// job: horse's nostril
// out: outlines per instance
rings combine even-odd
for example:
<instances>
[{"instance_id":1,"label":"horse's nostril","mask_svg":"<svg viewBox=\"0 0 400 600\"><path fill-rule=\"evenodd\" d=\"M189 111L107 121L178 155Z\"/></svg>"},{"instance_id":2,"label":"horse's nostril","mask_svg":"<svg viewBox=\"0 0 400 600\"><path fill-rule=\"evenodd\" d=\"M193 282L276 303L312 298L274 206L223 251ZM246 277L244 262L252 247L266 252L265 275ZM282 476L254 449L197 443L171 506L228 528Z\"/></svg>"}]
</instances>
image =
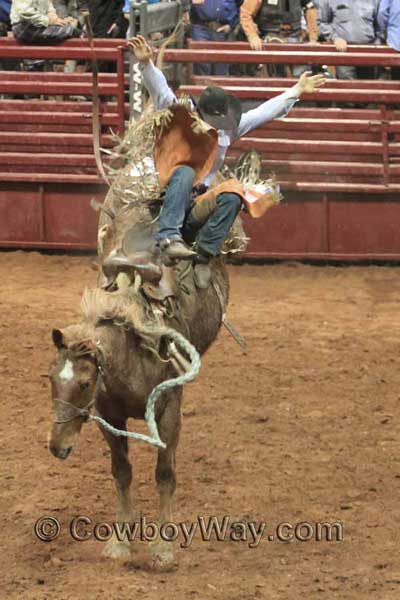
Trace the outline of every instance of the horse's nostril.
<instances>
[{"instance_id":1,"label":"horse's nostril","mask_svg":"<svg viewBox=\"0 0 400 600\"><path fill-rule=\"evenodd\" d=\"M62 459L66 459L69 455L72 449L72 447L67 447L69 448L66 448L59 450L58 454L58 458Z\"/></svg>"},{"instance_id":2,"label":"horse's nostril","mask_svg":"<svg viewBox=\"0 0 400 600\"><path fill-rule=\"evenodd\" d=\"M50 446L50 450L51 452L55 457L63 460L67 458L72 450L72 446L70 447L59 449L58 448L51 445Z\"/></svg>"}]
</instances>

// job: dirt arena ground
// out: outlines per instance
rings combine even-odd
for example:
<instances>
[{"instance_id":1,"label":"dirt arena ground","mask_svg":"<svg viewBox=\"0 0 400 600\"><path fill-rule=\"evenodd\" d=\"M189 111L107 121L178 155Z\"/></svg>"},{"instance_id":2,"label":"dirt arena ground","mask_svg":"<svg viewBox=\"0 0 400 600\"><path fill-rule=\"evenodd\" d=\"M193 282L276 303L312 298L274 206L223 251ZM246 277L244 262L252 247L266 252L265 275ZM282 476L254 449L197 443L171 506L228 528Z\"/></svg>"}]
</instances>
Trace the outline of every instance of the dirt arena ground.
<instances>
[{"instance_id":1,"label":"dirt arena ground","mask_svg":"<svg viewBox=\"0 0 400 600\"><path fill-rule=\"evenodd\" d=\"M118 563L101 557L102 543L96 541L76 542L69 535L68 524L75 515L88 515L94 522L113 521L115 499L107 449L94 424L84 427L77 447L67 462L58 462L45 447L51 418L47 368L54 353L50 340L50 329L75 321L83 287L96 281L90 257L47 256L36 253L0 253L0 361L1 527L0 548L1 598L76 600L145 598L240 600L356 599L391 600L400 598L399 522L400 452L400 388L399 355L400 269L387 267L324 267L288 265L230 267L232 290L229 316L251 345L250 355L245 356L224 330L204 360L200 378L186 389L183 430L178 456L177 523L195 521L198 516L229 515L233 520L267 522L266 533L257 548L249 548L248 542L194 540L187 550L177 546L178 570L166 573L148 572L133 562ZM131 445L138 510L150 520L157 516L157 498L154 483L154 450L138 442ZM269 542L267 538L280 523L327 522L344 523L344 541ZM62 528L59 538L51 543L40 542L33 533L34 522L44 514L59 518Z\"/></svg>"}]
</instances>

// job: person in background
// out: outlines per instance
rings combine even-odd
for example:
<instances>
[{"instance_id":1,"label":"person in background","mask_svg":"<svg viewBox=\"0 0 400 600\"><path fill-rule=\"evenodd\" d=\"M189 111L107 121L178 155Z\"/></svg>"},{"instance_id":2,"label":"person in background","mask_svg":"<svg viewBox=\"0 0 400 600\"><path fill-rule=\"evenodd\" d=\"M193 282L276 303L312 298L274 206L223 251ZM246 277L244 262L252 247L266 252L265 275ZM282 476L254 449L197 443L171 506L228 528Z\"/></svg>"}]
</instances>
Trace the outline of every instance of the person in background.
<instances>
[{"instance_id":1,"label":"person in background","mask_svg":"<svg viewBox=\"0 0 400 600\"><path fill-rule=\"evenodd\" d=\"M252 49L256 51L262 51L262 40L269 38L277 38L284 43L298 43L302 41L302 21L304 16L306 24L308 36L310 43L316 43L318 39L317 12L314 2L309 0L244 0L240 10L240 23L244 33ZM291 70L294 77L298 77L308 68L303 65L293 65ZM276 69L276 76L286 76L286 66L278 65Z\"/></svg>"},{"instance_id":2,"label":"person in background","mask_svg":"<svg viewBox=\"0 0 400 600\"><path fill-rule=\"evenodd\" d=\"M400 0L381 0L378 13L378 27L381 38L385 40L387 44L400 53ZM392 79L399 80L400 78L400 66L398 67L392 67L391 71L392 73Z\"/></svg>"},{"instance_id":3,"label":"person in background","mask_svg":"<svg viewBox=\"0 0 400 600\"><path fill-rule=\"evenodd\" d=\"M0 0L0 37L6 37L10 35L11 30L10 13L12 0ZM5 59L0 60L0 70L20 70L20 64L19 60L13 59L9 59L5 58Z\"/></svg>"},{"instance_id":4,"label":"person in background","mask_svg":"<svg viewBox=\"0 0 400 600\"><path fill-rule=\"evenodd\" d=\"M131 0L124 0L123 10L124 16L128 24L128 28L127 30L126 37L129 38L132 34L130 30L130 14Z\"/></svg>"},{"instance_id":5,"label":"person in background","mask_svg":"<svg viewBox=\"0 0 400 600\"><path fill-rule=\"evenodd\" d=\"M86 5L89 13L94 38L124 38L128 29L129 23L124 17L124 0L81 0L81 6ZM114 72L116 68L116 64L108 61L99 61L98 66L100 72Z\"/></svg>"},{"instance_id":6,"label":"person in background","mask_svg":"<svg viewBox=\"0 0 400 600\"><path fill-rule=\"evenodd\" d=\"M90 0L87 4L90 15L94 37L101 38L124 38L126 34L128 26L128 23L124 17L124 0Z\"/></svg>"},{"instance_id":7,"label":"person in background","mask_svg":"<svg viewBox=\"0 0 400 600\"><path fill-rule=\"evenodd\" d=\"M327 41L332 41L339 52L346 52L349 44L359 44L363 45L380 43L377 19L380 0L318 0L318 23L321 36ZM374 79L377 75L376 68L372 67L346 66L337 66L336 71L337 79Z\"/></svg>"},{"instance_id":8,"label":"person in background","mask_svg":"<svg viewBox=\"0 0 400 600\"><path fill-rule=\"evenodd\" d=\"M0 0L0 37L6 37L11 29L10 17L11 3L12 0Z\"/></svg>"},{"instance_id":9,"label":"person in background","mask_svg":"<svg viewBox=\"0 0 400 600\"><path fill-rule=\"evenodd\" d=\"M60 18L57 14L51 0L12 0L10 16L14 37L20 42L30 44L50 44L62 41L77 35L75 19L69 17L64 19Z\"/></svg>"},{"instance_id":10,"label":"person in background","mask_svg":"<svg viewBox=\"0 0 400 600\"><path fill-rule=\"evenodd\" d=\"M61 19L70 19L78 27L80 32L83 32L85 26L85 22L84 18L88 11L88 0L52 0L57 14ZM86 61L67 60L65 63L56 63L54 70L59 71L64 71L69 73L74 72L86 72ZM81 98L83 97L74 96L70 98Z\"/></svg>"},{"instance_id":11,"label":"person in background","mask_svg":"<svg viewBox=\"0 0 400 600\"><path fill-rule=\"evenodd\" d=\"M80 28L82 29L84 25L84 15L89 9L89 0L52 0L55 9L58 16L63 19L70 18L77 22Z\"/></svg>"},{"instance_id":12,"label":"person in background","mask_svg":"<svg viewBox=\"0 0 400 600\"><path fill-rule=\"evenodd\" d=\"M205 41L223 42L227 40L229 35L239 23L239 12L237 0L192 0L190 4L190 20L191 26L190 33L192 40ZM194 65L194 74L207 76L214 75L222 76L227 75L229 67L227 64L215 63L198 63Z\"/></svg>"}]
</instances>

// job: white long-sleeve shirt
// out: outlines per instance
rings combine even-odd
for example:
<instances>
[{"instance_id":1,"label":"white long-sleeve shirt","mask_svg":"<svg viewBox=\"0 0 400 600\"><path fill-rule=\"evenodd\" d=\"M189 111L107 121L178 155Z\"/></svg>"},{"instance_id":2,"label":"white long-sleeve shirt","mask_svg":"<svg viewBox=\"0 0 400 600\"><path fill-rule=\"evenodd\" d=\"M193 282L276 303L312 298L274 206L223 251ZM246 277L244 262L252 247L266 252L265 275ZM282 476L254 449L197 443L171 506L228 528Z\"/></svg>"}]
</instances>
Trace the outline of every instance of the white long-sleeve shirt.
<instances>
[{"instance_id":1,"label":"white long-sleeve shirt","mask_svg":"<svg viewBox=\"0 0 400 600\"><path fill-rule=\"evenodd\" d=\"M10 17L11 22L13 25L22 21L28 21L38 27L47 27L49 24L49 14L53 13L55 17L56 13L51 0L13 0L11 8Z\"/></svg>"},{"instance_id":2,"label":"white long-sleeve shirt","mask_svg":"<svg viewBox=\"0 0 400 600\"><path fill-rule=\"evenodd\" d=\"M209 186L216 175L223 165L228 148L233 142L255 129L259 127L264 123L276 119L281 119L285 117L293 107L298 100L299 94L298 88L294 86L283 93L263 103L257 107L244 113L241 118L240 123L237 129L232 131L222 130L218 130L218 147L215 160L212 169L202 183ZM168 85L167 81L163 73L151 62L142 67L143 81L151 97L156 110L164 109L177 102L177 98Z\"/></svg>"}]
</instances>

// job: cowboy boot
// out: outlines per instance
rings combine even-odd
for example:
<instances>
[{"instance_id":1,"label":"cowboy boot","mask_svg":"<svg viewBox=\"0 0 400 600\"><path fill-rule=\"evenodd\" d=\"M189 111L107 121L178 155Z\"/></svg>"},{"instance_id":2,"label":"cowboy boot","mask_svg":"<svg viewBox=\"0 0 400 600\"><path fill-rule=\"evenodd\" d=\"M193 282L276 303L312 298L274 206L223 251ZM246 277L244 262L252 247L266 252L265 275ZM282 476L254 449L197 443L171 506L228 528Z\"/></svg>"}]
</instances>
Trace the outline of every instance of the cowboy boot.
<instances>
[{"instance_id":1,"label":"cowboy boot","mask_svg":"<svg viewBox=\"0 0 400 600\"><path fill-rule=\"evenodd\" d=\"M196 252L192 251L186 246L182 240L175 239L171 240L167 238L160 241L159 244L163 256L170 259L185 260L191 260L196 256Z\"/></svg>"},{"instance_id":2,"label":"cowboy boot","mask_svg":"<svg viewBox=\"0 0 400 600\"><path fill-rule=\"evenodd\" d=\"M200 289L207 289L210 283L211 277L211 269L210 264L211 256L204 253L197 247L197 255L194 261L194 281L196 286Z\"/></svg>"}]
</instances>

